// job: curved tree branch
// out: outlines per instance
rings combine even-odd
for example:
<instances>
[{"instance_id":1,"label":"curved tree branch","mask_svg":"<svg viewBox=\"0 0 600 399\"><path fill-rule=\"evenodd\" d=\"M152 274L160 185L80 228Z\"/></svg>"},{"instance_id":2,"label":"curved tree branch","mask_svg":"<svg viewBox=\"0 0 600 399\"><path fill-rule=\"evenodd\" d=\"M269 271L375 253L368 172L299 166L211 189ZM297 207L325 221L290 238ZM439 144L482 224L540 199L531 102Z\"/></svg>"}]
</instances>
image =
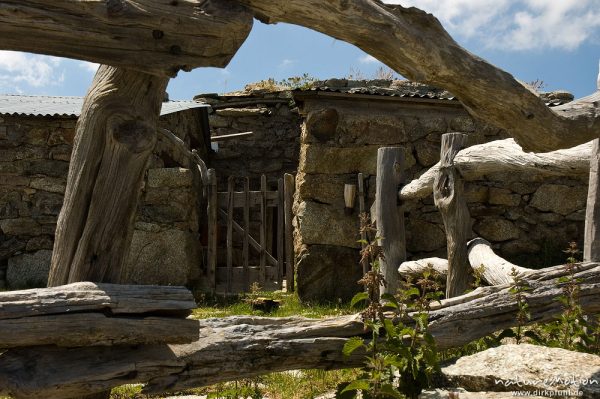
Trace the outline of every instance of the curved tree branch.
<instances>
[{"instance_id":1,"label":"curved tree branch","mask_svg":"<svg viewBox=\"0 0 600 399\"><path fill-rule=\"evenodd\" d=\"M261 21L269 23L285 22L304 26L353 44L375 57L409 79L445 88L455 94L472 115L498 127L504 128L527 151L542 152L571 147L591 140L600 136L600 92L570 104L552 110L532 92L520 83L511 75L474 55L456 43L435 17L415 8L407 8L397 5L387 5L378 0L288 0L284 2L272 0L237 0L250 8Z\"/></svg>"}]
</instances>

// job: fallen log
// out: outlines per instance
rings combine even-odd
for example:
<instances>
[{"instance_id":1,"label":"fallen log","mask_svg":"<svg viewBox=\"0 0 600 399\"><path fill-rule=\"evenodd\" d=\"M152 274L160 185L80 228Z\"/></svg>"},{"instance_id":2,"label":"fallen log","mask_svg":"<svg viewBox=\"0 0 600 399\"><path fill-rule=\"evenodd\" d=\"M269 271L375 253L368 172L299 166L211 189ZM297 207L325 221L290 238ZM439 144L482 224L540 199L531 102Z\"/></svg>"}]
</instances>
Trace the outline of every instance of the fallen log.
<instances>
[{"instance_id":1,"label":"fallen log","mask_svg":"<svg viewBox=\"0 0 600 399\"><path fill-rule=\"evenodd\" d=\"M296 318L267 318L243 316L197 321L200 337L195 343L181 345L125 346L76 348L65 351L55 347L27 348L8 350L0 356L0 394L21 398L38 398L57 399L105 390L125 383L148 382L144 391L151 393L171 391L291 369L314 368L330 369L361 366L365 358L358 352L346 360L340 352L347 338L366 333L358 314L334 318L315 320ZM430 328L439 349L458 347L490 333L517 325L517 304L509 285L480 288L468 294L446 300L434 307L430 314ZM526 295L532 322L548 321L563 311L562 304L554 299L561 294L562 284L559 279L568 274L564 265L527 273L524 279L532 288ZM578 263L575 276L580 288L579 300L582 308L591 313L600 311L600 263Z\"/></svg>"},{"instance_id":2,"label":"fallen log","mask_svg":"<svg viewBox=\"0 0 600 399\"><path fill-rule=\"evenodd\" d=\"M507 173L515 173L521 176L579 176L583 177L588 175L589 171L592 143L586 143L572 148L545 153L527 153L512 139L505 139L477 145L461 150L454 159L454 165L466 181L479 180L487 174L500 172ZM435 176L439 173L440 164L439 162L422 175L402 188L399 193L400 199L404 201L421 199L432 194Z\"/></svg>"},{"instance_id":3,"label":"fallen log","mask_svg":"<svg viewBox=\"0 0 600 399\"><path fill-rule=\"evenodd\" d=\"M192 294L183 287L142 286L99 284L84 282L51 288L4 292L0 294L0 348L19 347L41 345L54 345L70 347L127 344L185 343L194 342L199 337L196 322L185 318L195 306Z\"/></svg>"},{"instance_id":4,"label":"fallen log","mask_svg":"<svg viewBox=\"0 0 600 399\"><path fill-rule=\"evenodd\" d=\"M533 270L515 265L495 254L489 242L481 238L475 238L467 243L468 259L472 270L476 270L481 274L482 280L493 286L513 283L513 278L511 275L513 268L520 275L533 272ZM439 258L425 258L420 260L403 262L398 269L400 276L407 278L414 278L422 275L427 269L432 268L443 277L447 276L448 272L448 260Z\"/></svg>"}]
</instances>

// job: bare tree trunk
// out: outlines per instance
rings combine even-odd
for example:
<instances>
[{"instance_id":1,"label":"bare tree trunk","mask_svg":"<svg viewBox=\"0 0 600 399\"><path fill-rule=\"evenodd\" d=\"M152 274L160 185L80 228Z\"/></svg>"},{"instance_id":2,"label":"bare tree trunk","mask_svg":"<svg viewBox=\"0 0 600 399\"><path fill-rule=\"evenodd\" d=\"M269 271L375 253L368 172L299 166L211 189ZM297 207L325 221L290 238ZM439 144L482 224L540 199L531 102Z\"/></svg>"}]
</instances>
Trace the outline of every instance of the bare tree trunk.
<instances>
[{"instance_id":1,"label":"bare tree trunk","mask_svg":"<svg viewBox=\"0 0 600 399\"><path fill-rule=\"evenodd\" d=\"M470 216L464 196L464 187L462 179L453 161L458 151L464 147L466 143L467 135L459 133L448 133L442 135L440 168L434 183L434 202L442 216L447 239L448 271L446 286L446 298L458 296L465 292L470 286L471 276L467 253L467 241L471 233L471 225Z\"/></svg>"},{"instance_id":2,"label":"bare tree trunk","mask_svg":"<svg viewBox=\"0 0 600 399\"><path fill-rule=\"evenodd\" d=\"M64 201L58 220L49 281L49 287L80 281L109 282L120 282L120 272L129 250L138 198L148 158L157 140L156 128L161 105L168 78L157 77L134 71L105 66L101 66L86 97L80 118L77 123L77 132L70 164Z\"/></svg>"},{"instance_id":3,"label":"bare tree trunk","mask_svg":"<svg viewBox=\"0 0 600 399\"><path fill-rule=\"evenodd\" d=\"M402 178L404 163L404 153L402 147L384 147L378 149L375 209L377 224L377 233L380 238L379 242L382 248L383 256L380 260L380 269L387 283L386 287L381 289L381 293L388 293L395 294L399 288L398 267L406 258L406 242L404 226L404 217L401 207L398 206L397 191Z\"/></svg>"},{"instance_id":4,"label":"bare tree trunk","mask_svg":"<svg viewBox=\"0 0 600 399\"><path fill-rule=\"evenodd\" d=\"M600 261L600 176L599 172L600 166L600 139L595 139L593 143L590 160L590 170L588 194L586 208L585 231L583 257L584 261Z\"/></svg>"},{"instance_id":5,"label":"bare tree trunk","mask_svg":"<svg viewBox=\"0 0 600 399\"><path fill-rule=\"evenodd\" d=\"M523 274L533 272L533 270L515 265L502 258L494 253L489 242L481 238L475 238L468 243L468 257L470 265L473 269L480 269L483 280L487 282L491 285L512 284L514 279L511 275L513 269L519 274Z\"/></svg>"},{"instance_id":6,"label":"bare tree trunk","mask_svg":"<svg viewBox=\"0 0 600 399\"><path fill-rule=\"evenodd\" d=\"M364 365L364 353L356 352L349 359L342 356L342 348L349 337L366 334L359 314L326 319L272 318L241 316L197 321L200 339L192 344L176 345L92 347L65 350L54 347L23 348L0 354L0 395L12 394L16 399L27 398L61 399L66 396L99 391L126 383L149 382L145 389L150 393L173 391L255 376L271 372L307 368L334 369ZM518 305L515 296L509 293L510 285L505 285L480 288L466 295L445 300L433 308L429 316L431 332L439 349L459 347L488 334L517 325ZM555 299L562 291L560 279L569 274L563 265L528 273L523 278L532 289L525 294L532 322L545 322L564 311L562 304ZM576 265L575 280L580 287L579 302L586 312L593 313L600 311L600 263L584 263Z\"/></svg>"}]
</instances>

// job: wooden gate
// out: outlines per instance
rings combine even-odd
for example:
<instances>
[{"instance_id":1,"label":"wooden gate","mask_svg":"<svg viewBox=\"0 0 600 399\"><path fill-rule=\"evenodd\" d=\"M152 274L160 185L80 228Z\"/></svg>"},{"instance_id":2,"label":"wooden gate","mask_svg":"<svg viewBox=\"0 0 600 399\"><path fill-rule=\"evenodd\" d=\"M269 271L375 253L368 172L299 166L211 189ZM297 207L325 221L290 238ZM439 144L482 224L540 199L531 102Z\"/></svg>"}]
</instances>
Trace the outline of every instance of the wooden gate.
<instances>
[{"instance_id":1,"label":"wooden gate","mask_svg":"<svg viewBox=\"0 0 600 399\"><path fill-rule=\"evenodd\" d=\"M292 207L294 188L294 177L288 174L278 180L277 191L267 190L267 176L261 175L260 191L250 191L250 178L235 178L231 175L228 180L228 188L226 192L218 192L215 170L211 168L208 172L210 183L207 194L208 228L207 275L213 292L222 293L234 293L247 292L253 283L257 283L263 290L276 290L284 288L292 292L294 285L294 258L292 236ZM235 191L236 183L243 182L243 191Z\"/></svg>"}]
</instances>

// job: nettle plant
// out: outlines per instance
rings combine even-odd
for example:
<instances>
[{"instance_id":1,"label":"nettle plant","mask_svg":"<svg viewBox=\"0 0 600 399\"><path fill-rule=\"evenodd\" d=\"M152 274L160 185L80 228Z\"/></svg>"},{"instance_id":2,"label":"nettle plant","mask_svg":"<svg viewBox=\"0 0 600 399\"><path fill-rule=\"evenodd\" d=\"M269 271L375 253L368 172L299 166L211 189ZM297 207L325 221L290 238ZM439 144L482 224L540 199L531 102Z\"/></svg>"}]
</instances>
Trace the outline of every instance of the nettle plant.
<instances>
[{"instance_id":1,"label":"nettle plant","mask_svg":"<svg viewBox=\"0 0 600 399\"><path fill-rule=\"evenodd\" d=\"M365 330L370 332L370 338L354 337L348 340L343 349L344 355L349 355L358 349L366 351L364 368L361 375L338 392L340 397L357 397L359 391L363 398L417 398L423 389L430 386L431 377L440 368L435 342L428 330L428 321L431 304L443 296L433 268L423 273L423 277L414 282L406 281L396 295L386 294L380 295L381 288L386 286L386 281L380 271L379 262L383 255L381 249L376 243L379 237L375 237L372 241L367 242L361 253L363 258L369 261L371 268L358 283L365 285L365 291L357 294L352 301L352 306L368 302L362 313ZM368 215L362 214L361 219L361 230L374 237L376 229L369 222Z\"/></svg>"}]
</instances>

